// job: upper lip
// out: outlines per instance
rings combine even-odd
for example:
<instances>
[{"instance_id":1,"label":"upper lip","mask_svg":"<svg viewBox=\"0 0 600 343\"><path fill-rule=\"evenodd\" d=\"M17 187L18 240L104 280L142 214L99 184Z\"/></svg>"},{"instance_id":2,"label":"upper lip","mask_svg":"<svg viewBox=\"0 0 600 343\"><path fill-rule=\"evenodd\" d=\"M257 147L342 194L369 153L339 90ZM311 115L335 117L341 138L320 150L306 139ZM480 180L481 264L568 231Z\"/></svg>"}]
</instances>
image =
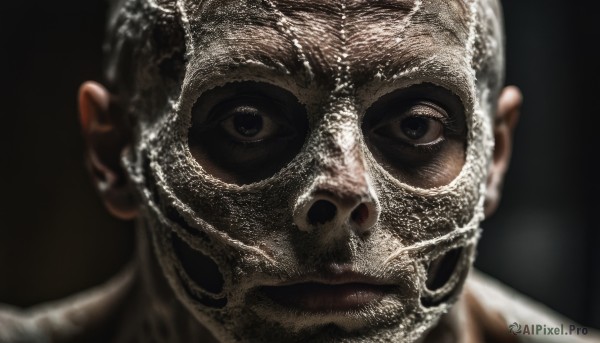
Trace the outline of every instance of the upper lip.
<instances>
[{"instance_id":1,"label":"upper lip","mask_svg":"<svg viewBox=\"0 0 600 343\"><path fill-rule=\"evenodd\" d=\"M258 287L258 291L275 302L285 307L299 309L306 312L328 313L345 312L358 309L378 301L388 294L396 292L396 285L386 280L361 273L353 269L351 265L335 265L331 264L319 270L300 275L284 281Z\"/></svg>"},{"instance_id":2,"label":"upper lip","mask_svg":"<svg viewBox=\"0 0 600 343\"><path fill-rule=\"evenodd\" d=\"M275 283L271 286L285 286L303 283L319 283L329 285L340 285L354 283L387 286L395 284L389 280L361 273L355 270L351 265L343 264L329 264L317 271L311 272L294 277L284 281Z\"/></svg>"}]
</instances>

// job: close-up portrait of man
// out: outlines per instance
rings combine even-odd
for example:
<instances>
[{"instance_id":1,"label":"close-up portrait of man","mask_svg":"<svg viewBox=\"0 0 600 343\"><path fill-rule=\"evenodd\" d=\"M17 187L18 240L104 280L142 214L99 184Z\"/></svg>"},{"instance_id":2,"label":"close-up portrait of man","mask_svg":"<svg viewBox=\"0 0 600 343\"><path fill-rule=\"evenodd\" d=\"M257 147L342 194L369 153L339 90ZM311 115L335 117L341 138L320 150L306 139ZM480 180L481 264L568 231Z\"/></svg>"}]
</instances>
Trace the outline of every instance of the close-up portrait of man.
<instances>
[{"instance_id":1,"label":"close-up portrait of man","mask_svg":"<svg viewBox=\"0 0 600 343\"><path fill-rule=\"evenodd\" d=\"M77 100L78 138L67 139L80 145L78 167L88 173L89 181L55 177L38 189L14 188L13 203L29 195L19 206L35 208L45 192L58 193L87 184L91 194L117 221L94 225L95 217L72 207L62 215L82 218L81 226L121 228L127 234L106 234L87 247L97 245L97 261L112 258L96 271L94 263L81 265L96 281L53 296L14 299L19 283L6 281L40 268L43 256L35 245L60 245L62 260L79 259L72 246L85 246L85 240L60 242L60 233L45 232L55 238L29 245L28 216L41 228L64 207L60 201L44 211L33 209L0 235L0 284L0 314L0 342L362 342L600 342L598 331L598 232L585 209L594 203L590 195L577 221L562 217L568 240L552 232L551 216L503 216L508 231L516 221L540 229L538 238L504 238L477 244L487 233L484 221L498 210L526 93L507 81L505 13L499 0L332 0L113 0L99 4L102 44L83 32L63 45L95 43L96 60L78 62L98 68L101 74L78 72L79 91L58 96ZM541 249L541 270L568 263L561 277L568 287L546 282L548 288L574 294L582 306L571 312L541 305L544 299L526 296L486 274L501 275L503 268L531 264L510 246L526 249L578 242L580 246L561 252ZM595 132L581 116L571 120L563 112L559 126L565 131ZM20 154L59 154L36 136L37 143ZM36 111L54 111L37 91L25 87L30 102L40 101ZM67 167L50 161L27 167L39 174ZM66 129L57 125L45 127L57 140ZM47 59L33 43L31 62ZM530 137L514 144L534 144L536 127L528 128ZM43 82L24 71L28 85ZM13 136L28 126L6 126ZM18 159L8 159L5 167L18 169ZM56 279L78 279L77 273L64 273ZM549 148L530 154L560 154ZM472 266L480 254L483 272ZM572 193L564 193L556 197L567 202ZM34 4L20 11L36 12Z\"/></svg>"}]
</instances>

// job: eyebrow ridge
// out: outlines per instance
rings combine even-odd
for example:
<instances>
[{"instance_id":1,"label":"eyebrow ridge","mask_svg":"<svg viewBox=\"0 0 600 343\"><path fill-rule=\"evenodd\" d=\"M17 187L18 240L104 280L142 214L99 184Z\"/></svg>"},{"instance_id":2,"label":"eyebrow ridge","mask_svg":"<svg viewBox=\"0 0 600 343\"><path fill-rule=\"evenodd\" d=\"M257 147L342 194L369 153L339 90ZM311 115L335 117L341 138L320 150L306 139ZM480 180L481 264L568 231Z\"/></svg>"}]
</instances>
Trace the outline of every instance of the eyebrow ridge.
<instances>
[{"instance_id":1,"label":"eyebrow ridge","mask_svg":"<svg viewBox=\"0 0 600 343\"><path fill-rule=\"evenodd\" d=\"M291 43L294 48L295 55L297 59L301 62L306 73L309 79L312 80L314 76L311 65L304 52L304 48L297 37L296 30L294 26L287 18L277 7L273 1L269 0L262 0L262 3L272 11L278 17L277 28L284 37Z\"/></svg>"}]
</instances>

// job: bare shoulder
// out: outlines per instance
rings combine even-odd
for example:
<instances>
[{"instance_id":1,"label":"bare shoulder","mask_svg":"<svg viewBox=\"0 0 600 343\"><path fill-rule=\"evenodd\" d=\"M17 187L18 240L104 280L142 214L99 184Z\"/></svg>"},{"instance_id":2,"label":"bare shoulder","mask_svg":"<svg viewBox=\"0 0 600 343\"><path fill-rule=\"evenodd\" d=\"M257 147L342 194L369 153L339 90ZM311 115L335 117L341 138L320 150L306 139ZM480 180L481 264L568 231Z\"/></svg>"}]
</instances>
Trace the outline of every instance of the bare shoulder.
<instances>
[{"instance_id":1,"label":"bare shoulder","mask_svg":"<svg viewBox=\"0 0 600 343\"><path fill-rule=\"evenodd\" d=\"M94 288L57 301L42 304L26 309L21 309L6 305L0 304L0 343L25 343L84 342L107 341L106 335L112 331L106 329L122 310L127 297L130 292L134 274L133 268L128 267L104 284Z\"/></svg>"},{"instance_id":2,"label":"bare shoulder","mask_svg":"<svg viewBox=\"0 0 600 343\"><path fill-rule=\"evenodd\" d=\"M545 306L523 295L494 279L476 270L472 270L465 285L463 300L471 318L481 328L485 335L491 335L492 337L517 338L516 342L582 342L600 342L600 336L596 330L584 327L562 316ZM501 342L506 340L497 340Z\"/></svg>"}]
</instances>

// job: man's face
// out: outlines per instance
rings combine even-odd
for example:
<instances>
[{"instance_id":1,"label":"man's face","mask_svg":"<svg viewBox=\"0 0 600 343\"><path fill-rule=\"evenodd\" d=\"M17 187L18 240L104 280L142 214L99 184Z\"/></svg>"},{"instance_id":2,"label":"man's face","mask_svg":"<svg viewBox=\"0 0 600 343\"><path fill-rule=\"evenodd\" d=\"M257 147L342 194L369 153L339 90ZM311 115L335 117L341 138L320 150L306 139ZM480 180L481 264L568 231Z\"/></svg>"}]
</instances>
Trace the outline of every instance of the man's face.
<instances>
[{"instance_id":1,"label":"man's face","mask_svg":"<svg viewBox=\"0 0 600 343\"><path fill-rule=\"evenodd\" d=\"M471 98L471 69L465 67L468 23L463 21L445 23L441 18L422 24L412 23L412 17L420 15L422 6L409 3L345 5L341 3L324 4L302 2L264 3L265 7L250 14L243 12L229 14L220 1L218 10L227 13L225 17L204 12L202 26L219 27L218 38L199 32L197 36L199 49L189 62L197 69L187 80L199 95L192 111L192 127L189 133L189 143L193 155L207 172L226 183L247 184L269 178L291 161L315 130L328 129L326 121L332 121L348 140L345 150L349 158L362 159L360 149L365 144L387 171L413 186L431 188L448 184L460 171L464 163L466 135L465 101ZM455 19L466 19L468 8L442 5L442 11L454 10ZM444 42L451 32L458 36Z\"/></svg>"},{"instance_id":2,"label":"man's face","mask_svg":"<svg viewBox=\"0 0 600 343\"><path fill-rule=\"evenodd\" d=\"M474 79L479 58L493 37L480 34L487 29L480 5L456 1L330 2L265 0L257 1L182 2L178 10L186 37L187 62L183 84L167 108L141 124L139 138L127 165L145 203L143 211L158 259L178 298L205 325L223 341L320 341L338 337L350 341L415 340L434 324L455 299L471 263L482 213L486 175L493 142L489 120L488 88Z\"/></svg>"}]
</instances>

